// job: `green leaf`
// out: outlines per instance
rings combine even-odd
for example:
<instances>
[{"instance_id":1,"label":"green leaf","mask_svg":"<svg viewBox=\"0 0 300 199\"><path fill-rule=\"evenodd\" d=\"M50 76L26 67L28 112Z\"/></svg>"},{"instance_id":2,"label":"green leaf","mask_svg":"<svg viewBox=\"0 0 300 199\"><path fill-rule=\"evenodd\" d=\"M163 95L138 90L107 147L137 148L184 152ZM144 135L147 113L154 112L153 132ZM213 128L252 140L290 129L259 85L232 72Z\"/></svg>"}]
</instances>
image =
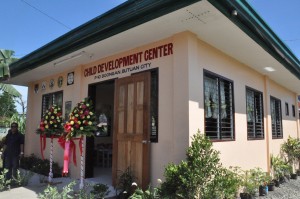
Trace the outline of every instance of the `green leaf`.
<instances>
[{"instance_id":1,"label":"green leaf","mask_svg":"<svg viewBox=\"0 0 300 199\"><path fill-rule=\"evenodd\" d=\"M21 93L18 92L17 89L15 89L12 85L0 83L0 89L1 91L6 92L14 97L22 97Z\"/></svg>"}]
</instances>

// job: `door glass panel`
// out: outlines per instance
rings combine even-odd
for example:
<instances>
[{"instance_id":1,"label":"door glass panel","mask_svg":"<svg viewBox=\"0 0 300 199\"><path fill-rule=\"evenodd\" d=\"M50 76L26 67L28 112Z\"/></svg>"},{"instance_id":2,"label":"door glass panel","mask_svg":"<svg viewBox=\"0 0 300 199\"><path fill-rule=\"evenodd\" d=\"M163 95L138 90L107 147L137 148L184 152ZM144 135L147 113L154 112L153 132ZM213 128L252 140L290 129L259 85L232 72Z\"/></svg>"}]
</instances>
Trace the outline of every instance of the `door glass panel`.
<instances>
[{"instance_id":1,"label":"door glass panel","mask_svg":"<svg viewBox=\"0 0 300 199\"><path fill-rule=\"evenodd\" d=\"M127 97L128 95L127 102L127 132L128 134L132 134L133 133L134 113L134 84L132 83L130 84L128 84L128 92Z\"/></svg>"},{"instance_id":2,"label":"door glass panel","mask_svg":"<svg viewBox=\"0 0 300 199\"><path fill-rule=\"evenodd\" d=\"M136 117L136 134L142 134L143 132L143 112L144 92L144 82L137 82L137 100Z\"/></svg>"},{"instance_id":3,"label":"door glass panel","mask_svg":"<svg viewBox=\"0 0 300 199\"><path fill-rule=\"evenodd\" d=\"M125 88L124 86L120 86L119 90L119 94L118 109L118 132L122 134L123 132L124 134L124 113L125 97Z\"/></svg>"}]
</instances>

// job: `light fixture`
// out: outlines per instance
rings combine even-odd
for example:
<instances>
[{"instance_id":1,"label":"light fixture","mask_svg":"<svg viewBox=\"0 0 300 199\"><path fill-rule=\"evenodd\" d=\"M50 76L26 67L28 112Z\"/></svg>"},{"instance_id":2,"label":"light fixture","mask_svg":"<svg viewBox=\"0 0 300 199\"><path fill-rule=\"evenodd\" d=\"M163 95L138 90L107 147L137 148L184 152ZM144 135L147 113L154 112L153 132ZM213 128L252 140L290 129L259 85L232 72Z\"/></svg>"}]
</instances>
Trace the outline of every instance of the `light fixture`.
<instances>
[{"instance_id":1,"label":"light fixture","mask_svg":"<svg viewBox=\"0 0 300 199\"><path fill-rule=\"evenodd\" d=\"M273 72L276 71L274 68L270 67L265 67L264 69L269 72Z\"/></svg>"},{"instance_id":2,"label":"light fixture","mask_svg":"<svg viewBox=\"0 0 300 199\"><path fill-rule=\"evenodd\" d=\"M233 16L237 16L238 14L237 10L232 10L231 15Z\"/></svg>"},{"instance_id":3,"label":"light fixture","mask_svg":"<svg viewBox=\"0 0 300 199\"><path fill-rule=\"evenodd\" d=\"M85 55L85 51L82 51L78 53L64 59L60 60L56 62L54 62L54 66L56 66L66 62L67 61L69 61L76 58L81 57L84 53Z\"/></svg>"}]
</instances>

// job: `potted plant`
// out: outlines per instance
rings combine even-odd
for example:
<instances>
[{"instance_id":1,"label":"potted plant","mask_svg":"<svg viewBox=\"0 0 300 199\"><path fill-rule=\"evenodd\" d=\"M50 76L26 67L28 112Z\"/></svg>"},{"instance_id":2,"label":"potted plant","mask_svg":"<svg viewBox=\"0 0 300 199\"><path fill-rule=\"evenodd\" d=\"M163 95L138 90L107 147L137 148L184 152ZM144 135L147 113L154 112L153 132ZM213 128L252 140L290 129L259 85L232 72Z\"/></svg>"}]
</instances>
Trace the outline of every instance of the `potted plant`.
<instances>
[{"instance_id":1,"label":"potted plant","mask_svg":"<svg viewBox=\"0 0 300 199\"><path fill-rule=\"evenodd\" d=\"M267 195L268 191L268 185L272 182L272 178L269 173L261 172L259 173L258 173L260 178L262 179L260 181L261 183L259 187L259 196L263 196Z\"/></svg>"},{"instance_id":2,"label":"potted plant","mask_svg":"<svg viewBox=\"0 0 300 199\"><path fill-rule=\"evenodd\" d=\"M297 179L297 175L295 172L295 165L298 160L299 160L300 154L300 142L298 139L290 137L282 144L281 149L283 153L284 154L287 161L290 165L292 168L291 178L293 179Z\"/></svg>"},{"instance_id":3,"label":"potted plant","mask_svg":"<svg viewBox=\"0 0 300 199\"><path fill-rule=\"evenodd\" d=\"M243 193L240 193L240 195L241 199L249 199L253 198L257 195L259 188L259 186L263 184L262 179L262 173L263 173L260 168L254 168L256 169L252 169L244 171L242 177L242 181Z\"/></svg>"}]
</instances>

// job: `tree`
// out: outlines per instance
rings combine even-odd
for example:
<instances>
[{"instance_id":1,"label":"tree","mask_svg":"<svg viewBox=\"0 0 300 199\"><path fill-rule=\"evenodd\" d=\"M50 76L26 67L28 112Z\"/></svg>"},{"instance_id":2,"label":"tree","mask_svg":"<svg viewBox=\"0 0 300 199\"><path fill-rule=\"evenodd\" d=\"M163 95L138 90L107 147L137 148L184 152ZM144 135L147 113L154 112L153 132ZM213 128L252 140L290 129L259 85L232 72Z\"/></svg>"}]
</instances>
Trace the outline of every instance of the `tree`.
<instances>
[{"instance_id":1,"label":"tree","mask_svg":"<svg viewBox=\"0 0 300 199\"><path fill-rule=\"evenodd\" d=\"M5 126L9 125L10 121L10 118L16 113L17 113L16 107L13 98L14 97L6 92L3 92L0 96L0 111L1 125Z\"/></svg>"},{"instance_id":2,"label":"tree","mask_svg":"<svg viewBox=\"0 0 300 199\"><path fill-rule=\"evenodd\" d=\"M8 50L0 49L0 82L8 79L9 77L9 64L10 64L18 60L17 58L13 57L14 55L14 51L10 50ZM6 92L15 97L21 97L21 95L12 85L0 83L0 90Z\"/></svg>"},{"instance_id":3,"label":"tree","mask_svg":"<svg viewBox=\"0 0 300 199\"><path fill-rule=\"evenodd\" d=\"M18 122L19 126L19 129L23 132L25 132L25 119L26 121L25 109L26 109L24 101L22 100L22 96L13 86L8 84L0 83L0 91L2 91L2 95L0 97L0 126L7 126L12 122ZM14 62L18 60L17 58L13 57L14 55L14 51L10 50L8 50L0 49L0 82L8 79L10 75L9 72L9 65ZM20 116L16 110L15 102L21 105L22 107L22 113Z\"/></svg>"}]
</instances>

